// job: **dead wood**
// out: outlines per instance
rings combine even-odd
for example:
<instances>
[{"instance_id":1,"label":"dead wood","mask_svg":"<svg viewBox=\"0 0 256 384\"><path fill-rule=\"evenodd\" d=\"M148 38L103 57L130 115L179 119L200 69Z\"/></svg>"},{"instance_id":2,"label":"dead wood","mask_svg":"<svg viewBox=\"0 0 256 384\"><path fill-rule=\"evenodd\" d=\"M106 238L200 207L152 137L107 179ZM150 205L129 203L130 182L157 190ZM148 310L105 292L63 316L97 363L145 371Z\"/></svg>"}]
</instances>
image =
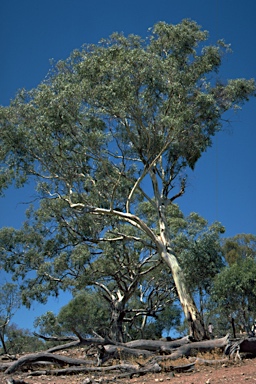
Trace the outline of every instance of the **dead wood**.
<instances>
[{"instance_id":1,"label":"dead wood","mask_svg":"<svg viewBox=\"0 0 256 384\"><path fill-rule=\"evenodd\" d=\"M195 342L183 345L178 348L171 353L171 354L163 356L159 356L155 358L155 361L174 360L178 359L184 356L189 356L193 355L193 352L204 351L208 351L212 350L216 348L223 348L224 350L225 346L227 346L229 338L228 334L227 336L224 337L219 339L210 340Z\"/></svg>"},{"instance_id":2,"label":"dead wood","mask_svg":"<svg viewBox=\"0 0 256 384\"><path fill-rule=\"evenodd\" d=\"M53 354L49 353L41 352L40 353L32 354L24 356L23 356L17 360L8 367L5 372L6 374L10 374L14 372L21 367L23 367L30 364L37 363L37 364L41 361L46 361L54 363L57 363L61 365L69 364L70 365L84 365L89 363L86 360L82 359L76 359L58 355Z\"/></svg>"},{"instance_id":3,"label":"dead wood","mask_svg":"<svg viewBox=\"0 0 256 384\"><path fill-rule=\"evenodd\" d=\"M256 354L256 337L246 337L240 339L230 340L228 344L225 349L224 354L230 357L231 358L235 356L235 360L237 358L241 359L240 353L248 353L255 356Z\"/></svg>"},{"instance_id":4,"label":"dead wood","mask_svg":"<svg viewBox=\"0 0 256 384\"><path fill-rule=\"evenodd\" d=\"M162 368L156 363L155 363L142 368L141 368L134 370L131 372L120 374L114 377L114 380L123 378L128 377L131 379L134 376L142 376L149 373L158 373L162 371Z\"/></svg>"},{"instance_id":5,"label":"dead wood","mask_svg":"<svg viewBox=\"0 0 256 384\"><path fill-rule=\"evenodd\" d=\"M11 364L14 364L11 362L7 362L3 363L0 363L0 371L2 372L6 371L7 368L10 367Z\"/></svg>"},{"instance_id":6,"label":"dead wood","mask_svg":"<svg viewBox=\"0 0 256 384\"><path fill-rule=\"evenodd\" d=\"M228 362L229 360L228 358L218 359L210 359L196 358L195 363L203 365L213 365L224 364Z\"/></svg>"},{"instance_id":7,"label":"dead wood","mask_svg":"<svg viewBox=\"0 0 256 384\"><path fill-rule=\"evenodd\" d=\"M168 368L170 369L168 370L173 371L177 373L191 372L193 371L195 366L195 362L189 364L178 366L172 366Z\"/></svg>"},{"instance_id":8,"label":"dead wood","mask_svg":"<svg viewBox=\"0 0 256 384\"><path fill-rule=\"evenodd\" d=\"M73 342L72 340L71 342L59 345L53 347L48 349L47 352L51 353L54 352L66 349L82 346L87 345L85 346L89 346L96 345L94 346L100 345L104 345L108 344L119 345L119 343L116 343L111 340L107 338L104 338L106 339L100 337L98 338L91 338L85 339L81 337L82 338L75 338ZM53 338L53 342L55 339L56 338ZM51 340L51 338L48 339Z\"/></svg>"},{"instance_id":9,"label":"dead wood","mask_svg":"<svg viewBox=\"0 0 256 384\"><path fill-rule=\"evenodd\" d=\"M155 372L159 371L159 367L161 369L158 364L151 364L147 366L142 368L137 364L119 364L105 367L69 367L62 369L43 370L38 371L30 372L30 376L39 376L43 374L46 375L67 375L77 373L94 373L96 372L101 373L105 373L109 372L116 371L126 372L125 375L131 375L144 372L146 373L151 372Z\"/></svg>"},{"instance_id":10,"label":"dead wood","mask_svg":"<svg viewBox=\"0 0 256 384\"><path fill-rule=\"evenodd\" d=\"M162 368L156 363L152 364L148 364L143 366L131 364L125 364L115 365L108 367L70 367L62 369L47 370L30 372L30 376L51 375L68 375L82 373L110 373L114 371L122 371L118 374L111 378L111 381L118 379L129 377L130 379L134 376L141 376L145 375L149 373L157 373L162 372ZM194 370L195 362L189 364L178 366L173 366L169 367L169 370L178 373L191 372ZM106 378L106 382L108 381Z\"/></svg>"},{"instance_id":11,"label":"dead wood","mask_svg":"<svg viewBox=\"0 0 256 384\"><path fill-rule=\"evenodd\" d=\"M44 340L47 341L63 342L70 341L76 341L77 339L77 337L73 336L57 337L59 336L47 336L39 334L35 332L33 332L34 336L35 336Z\"/></svg>"},{"instance_id":12,"label":"dead wood","mask_svg":"<svg viewBox=\"0 0 256 384\"><path fill-rule=\"evenodd\" d=\"M170 341L160 340L143 340L145 339L131 341L124 344L126 347L138 349L145 349L151 351L160 351L164 349L172 349L177 348L185 344L191 343L191 339L190 336L186 336L186 337Z\"/></svg>"},{"instance_id":13,"label":"dead wood","mask_svg":"<svg viewBox=\"0 0 256 384\"><path fill-rule=\"evenodd\" d=\"M256 337L250 337L252 338L247 338L243 339L240 345L240 352L249 353L255 354L256 356Z\"/></svg>"},{"instance_id":14,"label":"dead wood","mask_svg":"<svg viewBox=\"0 0 256 384\"><path fill-rule=\"evenodd\" d=\"M60 345L58 345L48 349L47 352L50 353L51 353L63 350L72 348L77 347L79 347L81 345L81 341L79 340L74 340L76 341L72 341L72 342Z\"/></svg>"},{"instance_id":15,"label":"dead wood","mask_svg":"<svg viewBox=\"0 0 256 384\"><path fill-rule=\"evenodd\" d=\"M101 348L99 352L98 359L98 365L100 365L104 363L110 359L121 359L135 357L137 358L142 357L147 357L152 356L153 352L146 350L130 348L124 346L120 346L106 345Z\"/></svg>"},{"instance_id":16,"label":"dead wood","mask_svg":"<svg viewBox=\"0 0 256 384\"><path fill-rule=\"evenodd\" d=\"M194 355L199 351L208 351L217 348L223 348L228 345L229 340L228 335L225 338L196 342L191 342L190 338L185 338L173 341L155 340L139 340L123 344L114 345L114 343L110 344L106 344L108 340L100 338L94 338L78 340L59 346L62 349L69 347L84 345L94 345L98 350L98 361L101 363L96 366L96 360L76 359L51 353L52 349L44 352L23 356L17 360L8 363L0 364L0 368L5 367L5 374L10 374L22 368L30 369L30 375L38 375L47 374L52 375L67 374L84 372L110 372L114 370L121 371L120 375L116 376L118 378L127 376L131 377L136 374L141 375L149 372L154 369L159 369L159 361L175 360L184 356ZM143 367L141 364L135 365L127 364L123 364L106 367L98 366L110 359L117 359L121 360L131 358L138 358L142 357L148 360ZM195 362L200 360L195 360L193 363L182 366L170 366L169 369L173 371L188 371L194 369ZM251 350L256 348L256 337L248 348L245 340L239 344L240 350L242 347ZM171 351L170 355L160 356L156 356L156 353L161 353L164 351ZM45 369L46 363L58 366L55 368ZM33 367L43 367L43 370L37 370L33 372ZM146 349L138 349L143 346Z\"/></svg>"}]
</instances>

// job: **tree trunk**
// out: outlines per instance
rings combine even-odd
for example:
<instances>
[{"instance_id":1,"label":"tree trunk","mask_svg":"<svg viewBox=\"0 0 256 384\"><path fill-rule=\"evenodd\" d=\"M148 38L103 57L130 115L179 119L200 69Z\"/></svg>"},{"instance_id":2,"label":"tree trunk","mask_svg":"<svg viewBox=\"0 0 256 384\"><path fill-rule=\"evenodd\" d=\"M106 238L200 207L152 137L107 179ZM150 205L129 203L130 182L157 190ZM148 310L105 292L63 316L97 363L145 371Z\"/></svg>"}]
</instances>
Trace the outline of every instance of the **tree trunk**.
<instances>
[{"instance_id":1,"label":"tree trunk","mask_svg":"<svg viewBox=\"0 0 256 384\"><path fill-rule=\"evenodd\" d=\"M119 300L115 300L115 301L111 303L111 319L109 337L110 335L111 340L122 343L124 342L123 327L124 310L122 301L120 302Z\"/></svg>"},{"instance_id":2,"label":"tree trunk","mask_svg":"<svg viewBox=\"0 0 256 384\"><path fill-rule=\"evenodd\" d=\"M159 252L163 260L164 260L171 270L172 274L179 298L182 307L184 312L185 317L188 323L190 331L190 335L196 340L200 341L208 338L205 329L202 318L196 306L192 296L187 286L185 277L183 272L180 266L176 256L172 248L169 234L169 230L165 212L166 207L162 204L159 204L159 225L160 229L159 244Z\"/></svg>"},{"instance_id":3,"label":"tree trunk","mask_svg":"<svg viewBox=\"0 0 256 384\"><path fill-rule=\"evenodd\" d=\"M233 333L233 337L236 338L236 332L234 319L235 318L231 317L231 324Z\"/></svg>"},{"instance_id":4,"label":"tree trunk","mask_svg":"<svg viewBox=\"0 0 256 384\"><path fill-rule=\"evenodd\" d=\"M186 284L185 277L183 273L175 255L168 250L170 252L163 251L161 255L163 259L167 264L171 270L181 305L183 309L185 317L188 322L190 331L190 335L196 340L202 340L207 339L207 336L203 322L192 297Z\"/></svg>"},{"instance_id":5,"label":"tree trunk","mask_svg":"<svg viewBox=\"0 0 256 384\"><path fill-rule=\"evenodd\" d=\"M8 353L5 342L4 337L4 330L2 335L1 331L0 334L0 339L4 353L5 354L7 354Z\"/></svg>"}]
</instances>

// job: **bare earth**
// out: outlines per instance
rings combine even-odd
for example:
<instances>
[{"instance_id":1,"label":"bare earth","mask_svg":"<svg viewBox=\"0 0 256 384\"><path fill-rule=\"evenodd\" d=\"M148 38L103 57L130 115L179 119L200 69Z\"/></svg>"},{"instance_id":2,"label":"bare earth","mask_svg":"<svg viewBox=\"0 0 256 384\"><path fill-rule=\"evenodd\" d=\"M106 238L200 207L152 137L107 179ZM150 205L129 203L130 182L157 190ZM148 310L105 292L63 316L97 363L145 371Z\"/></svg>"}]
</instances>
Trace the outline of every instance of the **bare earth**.
<instances>
[{"instance_id":1,"label":"bare earth","mask_svg":"<svg viewBox=\"0 0 256 384\"><path fill-rule=\"evenodd\" d=\"M244 359L241 361L228 361L224 363L219 363L212 365L196 364L193 372L187 373L182 373L164 372L153 374L147 374L143 376L123 379L114 379L115 374L104 375L99 373L95 374L82 374L67 376L49 376L43 375L35 377L30 376L29 372L19 373L18 372L11 375L5 375L4 373L0 373L0 383L3 384L11 383L11 379L17 380L17 383L40 384L44 384L48 383L55 384L103 384L107 383L136 384L154 384L158 383L169 384L202 384L231 383L235 384L244 383L256 383L256 358L252 359ZM180 360L176 365L184 365L190 363L190 360L185 358ZM165 368L168 372L168 363L165 363Z\"/></svg>"}]
</instances>

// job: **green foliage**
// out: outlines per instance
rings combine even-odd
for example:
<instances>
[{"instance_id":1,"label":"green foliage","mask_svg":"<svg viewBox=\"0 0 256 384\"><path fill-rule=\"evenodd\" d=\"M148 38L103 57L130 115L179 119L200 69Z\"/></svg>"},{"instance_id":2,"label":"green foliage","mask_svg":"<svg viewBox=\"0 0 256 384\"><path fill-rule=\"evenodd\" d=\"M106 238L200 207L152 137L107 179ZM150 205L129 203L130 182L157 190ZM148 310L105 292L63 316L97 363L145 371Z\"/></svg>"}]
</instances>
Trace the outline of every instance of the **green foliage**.
<instances>
[{"instance_id":1,"label":"green foliage","mask_svg":"<svg viewBox=\"0 0 256 384\"><path fill-rule=\"evenodd\" d=\"M129 194L131 178L138 177L137 171L143 164L149 166L154 159L157 171L161 168L159 154L163 155L165 174L163 181L170 191L170 173L175 177L186 164L193 168L197 160L210 144L212 135L219 130L221 113L238 105L256 92L253 80L238 79L229 81L226 86L215 82L207 74L217 71L227 46L221 42L214 46L206 46L200 51L199 47L207 40L207 34L194 22L185 20L176 26L163 23L156 24L147 40L130 34L127 38L120 34L115 34L98 45L87 46L81 51L74 51L66 61L59 62L46 81L30 92L20 91L9 107L0 109L1 135L2 187L15 178L18 185L22 185L28 176L40 176L42 183L38 184L41 192L66 195L73 189L72 201L81 200L88 205L99 205L111 195L111 202L120 206L120 199Z\"/></svg>"},{"instance_id":2,"label":"green foliage","mask_svg":"<svg viewBox=\"0 0 256 384\"><path fill-rule=\"evenodd\" d=\"M17 286L15 284L11 283L6 283L2 285L1 284L0 295L0 316L9 319L11 318L19 307L20 305L20 301L19 290Z\"/></svg>"},{"instance_id":3,"label":"green foliage","mask_svg":"<svg viewBox=\"0 0 256 384\"><path fill-rule=\"evenodd\" d=\"M147 339L158 339L163 337L164 335L169 334L179 326L180 322L180 317L181 313L180 309L175 305L171 304L162 309L162 311L157 314L156 318L148 318L145 325L142 324L144 319L139 319L139 321L135 322L132 327L129 328L129 334L132 339L136 339L140 338Z\"/></svg>"},{"instance_id":4,"label":"green foliage","mask_svg":"<svg viewBox=\"0 0 256 384\"><path fill-rule=\"evenodd\" d=\"M8 343L6 344L10 345L9 349L9 353L13 353L15 354L19 353L37 352L41 350L45 350L45 346L44 342L41 341L29 331L27 330L20 329L17 327L13 326L8 332Z\"/></svg>"},{"instance_id":5,"label":"green foliage","mask_svg":"<svg viewBox=\"0 0 256 384\"><path fill-rule=\"evenodd\" d=\"M220 223L216 222L211 225L208 225L207 221L197 214L193 213L188 216L186 221L187 225L184 231L179 234L175 240L175 243L179 250L178 252L185 275L191 290L196 292L200 291L204 291L209 294L213 279L217 273L219 273L224 264L224 260L221 245L220 235L224 232L224 228Z\"/></svg>"},{"instance_id":6,"label":"green foliage","mask_svg":"<svg viewBox=\"0 0 256 384\"><path fill-rule=\"evenodd\" d=\"M176 204L171 204L166 211L169 228L171 233L172 243L183 269L191 291L197 293L200 289L209 293L213 277L220 271L224 264L224 252L221 246L221 235L225 232L225 228L219 222L215 222L211 225L202 217L198 214L194 212L185 217ZM154 211L151 205L147 201L138 205L138 215L146 220L149 217L149 224L157 223L157 219ZM159 227L156 232L160 232Z\"/></svg>"},{"instance_id":7,"label":"green foliage","mask_svg":"<svg viewBox=\"0 0 256 384\"><path fill-rule=\"evenodd\" d=\"M57 318L59 323L62 327L64 331L70 333L74 330L85 336L95 336L94 332L104 337L108 332L110 321L110 313L109 308L104 301L100 295L95 292L81 292L74 297L66 306L62 307L59 313Z\"/></svg>"},{"instance_id":8,"label":"green foliage","mask_svg":"<svg viewBox=\"0 0 256 384\"><path fill-rule=\"evenodd\" d=\"M6 350L2 347L0 349L0 353L16 354L27 353L37 352L41 350L45 350L45 342L41 341L28 330L19 328L16 324L9 324L6 329L6 337L5 346Z\"/></svg>"},{"instance_id":9,"label":"green foliage","mask_svg":"<svg viewBox=\"0 0 256 384\"><path fill-rule=\"evenodd\" d=\"M59 323L57 318L53 312L51 311L47 311L46 313L36 318L34 322L34 327L39 329L38 330L39 334L47 337L50 336L62 336L63 332L62 328Z\"/></svg>"},{"instance_id":10,"label":"green foliage","mask_svg":"<svg viewBox=\"0 0 256 384\"><path fill-rule=\"evenodd\" d=\"M74 298L66 305L61 308L59 313L56 316L53 312L49 311L35 319L34 325L38 330L39 334L46 336L65 336L72 335L77 332L85 337L91 337L95 336L94 332L104 337L107 333L110 321L110 313L109 308L99 294L94 291L84 291L76 294Z\"/></svg>"},{"instance_id":11,"label":"green foliage","mask_svg":"<svg viewBox=\"0 0 256 384\"><path fill-rule=\"evenodd\" d=\"M84 291L78 293L69 303L61 308L59 313L56 315L49 311L35 319L34 325L38 330L39 334L49 337L52 336L65 336L72 335L77 332L85 337L92 337L98 334L103 337L109 334L109 329L111 325L111 313L109 305L99 292L91 291ZM129 302L129 306L126 312L126 316L129 316L129 309L136 315L129 321L124 323L124 334L126 340L140 338L158 338L162 337L163 333L169 333L171 329L175 328L179 325L180 317L180 309L174 305L167 305L159 309L157 315L154 317L147 316L148 312L141 307L140 311L143 312L138 317L139 310L134 309L139 305Z\"/></svg>"},{"instance_id":12,"label":"green foliage","mask_svg":"<svg viewBox=\"0 0 256 384\"><path fill-rule=\"evenodd\" d=\"M246 258L256 258L256 236L251 234L239 234L231 238L224 239L223 250L226 260L228 263L230 265L241 260L243 260Z\"/></svg>"},{"instance_id":13,"label":"green foliage","mask_svg":"<svg viewBox=\"0 0 256 384\"><path fill-rule=\"evenodd\" d=\"M2 346L4 353L8 353L8 347L6 343L6 339L8 332L10 329L10 322L17 309L20 307L20 293L17 286L12 283L6 283L1 286L0 293L0 342Z\"/></svg>"},{"instance_id":14,"label":"green foliage","mask_svg":"<svg viewBox=\"0 0 256 384\"><path fill-rule=\"evenodd\" d=\"M229 259L230 265L225 267L215 278L211 299L212 308L222 323L222 327L230 327L231 317L235 320L236 325L249 333L251 323L256 316L256 264L255 241L255 236L242 234L229 239L226 239L223 246L224 250L229 257L234 255L233 251L235 250L237 257Z\"/></svg>"}]
</instances>

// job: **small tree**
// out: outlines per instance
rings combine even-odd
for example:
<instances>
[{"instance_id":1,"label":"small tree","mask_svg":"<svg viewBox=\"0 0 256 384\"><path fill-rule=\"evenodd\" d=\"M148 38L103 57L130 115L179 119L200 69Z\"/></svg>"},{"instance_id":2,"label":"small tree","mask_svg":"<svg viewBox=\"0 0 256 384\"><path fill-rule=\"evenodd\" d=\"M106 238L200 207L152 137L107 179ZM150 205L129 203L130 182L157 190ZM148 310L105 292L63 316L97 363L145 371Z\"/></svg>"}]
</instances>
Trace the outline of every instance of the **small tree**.
<instances>
[{"instance_id":1,"label":"small tree","mask_svg":"<svg viewBox=\"0 0 256 384\"><path fill-rule=\"evenodd\" d=\"M10 322L16 311L20 305L20 297L18 289L16 285L11 283L7 283L2 285L0 289L0 340L4 353L7 354L8 352L8 348L6 344L6 337L8 333L8 328L10 331Z\"/></svg>"},{"instance_id":2,"label":"small tree","mask_svg":"<svg viewBox=\"0 0 256 384\"><path fill-rule=\"evenodd\" d=\"M41 350L45 350L45 343L39 339L34 335L29 330L20 328L15 324L10 324L7 328L7 333L6 331L7 338L6 345L8 354L17 354L26 353L37 352Z\"/></svg>"},{"instance_id":3,"label":"small tree","mask_svg":"<svg viewBox=\"0 0 256 384\"><path fill-rule=\"evenodd\" d=\"M185 316L190 326L190 332L197 340L206 337L203 321L188 288L185 276L173 247L167 216L168 207L186 191L186 168L194 168L198 159L211 144L211 137L221 129L221 116L227 111L237 107L255 93L255 81L242 79L230 80L226 84L214 79L213 74L219 69L226 46L223 42L201 48L209 35L193 21L185 20L176 26L161 22L155 25L146 40L134 35L126 37L116 33L96 46L85 46L83 50L74 52L66 61L59 62L46 81L30 92L20 91L9 107L0 109L1 139L0 161L3 165L0 184L3 189L15 180L17 186L22 186L30 177L35 181L42 204L38 212L32 212L30 222L20 231L4 230L1 235L2 266L23 276L39 262L38 285L27 283L35 298L41 299L43 290L56 293L59 278L54 259L66 263L71 248L82 242L90 246L102 240L112 241L107 230L114 220L134 227L141 233L137 240L154 249L170 269ZM149 226L145 220L136 213L136 205L143 200L148 201L156 213L157 222ZM126 234L117 232L116 236L125 238ZM43 227L38 224L38 220L44 223Z\"/></svg>"},{"instance_id":4,"label":"small tree","mask_svg":"<svg viewBox=\"0 0 256 384\"><path fill-rule=\"evenodd\" d=\"M47 312L37 317L36 318L34 322L34 327L39 329L38 330L39 334L45 336L45 337L52 336L58 336L62 337L63 333L65 334L65 329L63 329L59 323L57 316L51 311L47 311Z\"/></svg>"},{"instance_id":5,"label":"small tree","mask_svg":"<svg viewBox=\"0 0 256 384\"><path fill-rule=\"evenodd\" d=\"M215 278L212 292L211 301L218 321L222 322L222 327L227 329L232 326L235 334L234 324L245 331L249 332L251 323L256 316L256 259L255 236L250 234L240 234L231 238L225 239L223 246L224 253L230 265L226 266Z\"/></svg>"},{"instance_id":6,"label":"small tree","mask_svg":"<svg viewBox=\"0 0 256 384\"><path fill-rule=\"evenodd\" d=\"M103 337L108 335L108 331L110 324L109 308L108 307L100 295L96 292L87 292L85 291L78 294L66 305L62 307L57 317L59 323L65 332L71 333L75 330L82 335L87 336L95 336L95 334L99 334Z\"/></svg>"},{"instance_id":7,"label":"small tree","mask_svg":"<svg viewBox=\"0 0 256 384\"><path fill-rule=\"evenodd\" d=\"M256 236L252 234L239 234L231 238L224 239L223 248L224 255L226 260L230 266L234 263L243 260L250 258L252 259L256 259Z\"/></svg>"}]
</instances>

